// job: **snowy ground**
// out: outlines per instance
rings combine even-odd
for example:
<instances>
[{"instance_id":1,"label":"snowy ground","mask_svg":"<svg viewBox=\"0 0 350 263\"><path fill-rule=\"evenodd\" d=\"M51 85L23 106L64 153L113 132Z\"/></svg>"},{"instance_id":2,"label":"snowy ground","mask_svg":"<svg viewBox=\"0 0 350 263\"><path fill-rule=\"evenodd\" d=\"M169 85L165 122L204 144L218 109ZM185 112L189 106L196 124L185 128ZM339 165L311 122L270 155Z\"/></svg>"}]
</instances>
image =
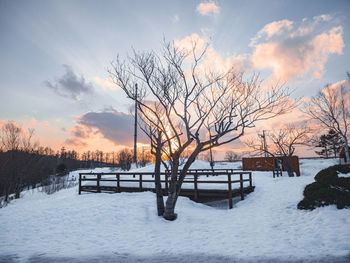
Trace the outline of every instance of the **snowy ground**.
<instances>
[{"instance_id":1,"label":"snowy ground","mask_svg":"<svg viewBox=\"0 0 350 263\"><path fill-rule=\"evenodd\" d=\"M77 195L77 188L67 189L51 195L35 192L27 192L23 198L10 203L7 207L0 210L0 262L301 262L350 262L350 209L337 210L335 206L320 208L310 211L297 210L296 205L302 198L302 192L306 184L313 182L316 172L335 163L335 160L301 160L301 177L289 178L285 176L273 179L270 172L253 172L253 182L256 188L244 201L238 202L232 210L224 210L195 203L184 197L180 197L177 206L178 219L172 223L156 216L155 195L151 193L89 194ZM230 164L226 164L215 168L231 168ZM198 163L199 168L207 168L205 163Z\"/></svg>"}]
</instances>

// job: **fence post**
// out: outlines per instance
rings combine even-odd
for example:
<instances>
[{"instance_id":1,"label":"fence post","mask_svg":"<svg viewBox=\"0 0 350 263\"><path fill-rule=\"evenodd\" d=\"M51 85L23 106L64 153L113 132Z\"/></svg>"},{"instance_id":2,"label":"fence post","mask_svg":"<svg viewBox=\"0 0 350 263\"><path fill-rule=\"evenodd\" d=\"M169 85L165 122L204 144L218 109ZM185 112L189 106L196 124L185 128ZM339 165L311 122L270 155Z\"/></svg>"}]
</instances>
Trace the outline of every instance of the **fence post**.
<instances>
[{"instance_id":1,"label":"fence post","mask_svg":"<svg viewBox=\"0 0 350 263\"><path fill-rule=\"evenodd\" d=\"M229 202L229 209L232 209L233 208L232 197L232 188L231 179L231 175L229 172L228 177L228 186L229 194L228 192Z\"/></svg>"},{"instance_id":2,"label":"fence post","mask_svg":"<svg viewBox=\"0 0 350 263\"><path fill-rule=\"evenodd\" d=\"M249 184L251 188L252 186L252 174L253 173L249 172Z\"/></svg>"},{"instance_id":3,"label":"fence post","mask_svg":"<svg viewBox=\"0 0 350 263\"><path fill-rule=\"evenodd\" d=\"M79 183L78 194L81 195L81 190L82 180L82 176L80 172L79 174Z\"/></svg>"},{"instance_id":4,"label":"fence post","mask_svg":"<svg viewBox=\"0 0 350 263\"><path fill-rule=\"evenodd\" d=\"M118 174L116 175L117 179L117 192L120 193L120 174Z\"/></svg>"},{"instance_id":5,"label":"fence post","mask_svg":"<svg viewBox=\"0 0 350 263\"><path fill-rule=\"evenodd\" d=\"M194 197L195 201L198 201L198 181L197 183L198 176L196 173L194 176Z\"/></svg>"},{"instance_id":6,"label":"fence post","mask_svg":"<svg viewBox=\"0 0 350 263\"><path fill-rule=\"evenodd\" d=\"M139 189L141 193L142 190L142 174L139 174Z\"/></svg>"},{"instance_id":7,"label":"fence post","mask_svg":"<svg viewBox=\"0 0 350 263\"><path fill-rule=\"evenodd\" d=\"M98 175L97 173L97 192L100 193L101 193L100 184L101 176L100 172Z\"/></svg>"},{"instance_id":8,"label":"fence post","mask_svg":"<svg viewBox=\"0 0 350 263\"><path fill-rule=\"evenodd\" d=\"M243 180L243 175L244 174L240 173L240 188L241 200L244 200L244 195Z\"/></svg>"}]
</instances>

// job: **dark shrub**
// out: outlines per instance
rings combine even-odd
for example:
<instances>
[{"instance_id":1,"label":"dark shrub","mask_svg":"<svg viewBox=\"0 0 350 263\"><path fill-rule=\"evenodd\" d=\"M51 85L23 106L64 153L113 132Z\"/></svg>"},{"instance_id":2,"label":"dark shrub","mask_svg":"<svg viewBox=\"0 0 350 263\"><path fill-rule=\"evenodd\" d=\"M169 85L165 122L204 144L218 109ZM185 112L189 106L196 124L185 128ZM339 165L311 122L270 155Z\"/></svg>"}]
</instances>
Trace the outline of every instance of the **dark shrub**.
<instances>
[{"instance_id":1,"label":"dark shrub","mask_svg":"<svg viewBox=\"0 0 350 263\"><path fill-rule=\"evenodd\" d=\"M350 207L350 178L338 177L338 173L350 173L350 166L346 165L335 165L320 171L315 177L316 182L310 184L305 187L304 192L304 199L298 203L298 209L307 209L312 210L318 207L330 205L335 204L339 210L346 207Z\"/></svg>"},{"instance_id":2,"label":"dark shrub","mask_svg":"<svg viewBox=\"0 0 350 263\"><path fill-rule=\"evenodd\" d=\"M66 174L68 170L66 165L63 163L59 164L56 168L56 172L60 175L64 175Z\"/></svg>"}]
</instances>

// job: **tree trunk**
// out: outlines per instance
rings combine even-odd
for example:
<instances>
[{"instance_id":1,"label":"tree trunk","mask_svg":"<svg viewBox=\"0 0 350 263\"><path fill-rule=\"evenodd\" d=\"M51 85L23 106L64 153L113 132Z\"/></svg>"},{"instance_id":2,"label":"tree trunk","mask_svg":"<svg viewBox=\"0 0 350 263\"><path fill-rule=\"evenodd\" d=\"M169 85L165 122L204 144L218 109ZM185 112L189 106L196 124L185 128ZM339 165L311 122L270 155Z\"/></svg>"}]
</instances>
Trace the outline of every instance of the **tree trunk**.
<instances>
[{"instance_id":1,"label":"tree trunk","mask_svg":"<svg viewBox=\"0 0 350 263\"><path fill-rule=\"evenodd\" d=\"M5 202L7 203L9 199L9 185L7 185L7 188L5 190Z\"/></svg>"},{"instance_id":2,"label":"tree trunk","mask_svg":"<svg viewBox=\"0 0 350 263\"><path fill-rule=\"evenodd\" d=\"M345 154L346 164L350 164L350 156L349 152L348 141L346 136L343 136L344 142L344 148Z\"/></svg>"},{"instance_id":3,"label":"tree trunk","mask_svg":"<svg viewBox=\"0 0 350 263\"><path fill-rule=\"evenodd\" d=\"M165 219L173 221L177 218L177 214L175 212L175 208L178 197L180 193L183 181L184 180L188 170L200 152L200 151L202 147L197 147L187 160L184 166L179 175L179 176L178 180L174 181L172 179L171 184L169 190L169 194L166 203L165 212L163 216ZM178 172L179 160L178 158L176 162L177 163L177 167L176 168L174 163L173 165L172 170L172 177L176 169L176 179ZM174 162L175 164L175 159Z\"/></svg>"},{"instance_id":4,"label":"tree trunk","mask_svg":"<svg viewBox=\"0 0 350 263\"><path fill-rule=\"evenodd\" d=\"M337 152L335 143L333 141L333 146L334 158L337 158Z\"/></svg>"},{"instance_id":5,"label":"tree trunk","mask_svg":"<svg viewBox=\"0 0 350 263\"><path fill-rule=\"evenodd\" d=\"M164 203L162 190L161 181L160 171L161 159L161 150L162 146L161 143L161 139L160 135L157 139L156 157L155 166L155 172L154 170L155 176L155 186L156 194L157 208L158 216L162 216L164 213Z\"/></svg>"},{"instance_id":6,"label":"tree trunk","mask_svg":"<svg viewBox=\"0 0 350 263\"><path fill-rule=\"evenodd\" d=\"M166 201L166 204L163 216L166 220L170 220L171 221L176 220L177 216L174 211L175 211L175 206L177 199L177 189L176 191L177 183L176 185L177 180L179 164L179 159L180 155L175 155L173 158L172 162L171 171L171 178L168 191L168 197Z\"/></svg>"},{"instance_id":7,"label":"tree trunk","mask_svg":"<svg viewBox=\"0 0 350 263\"><path fill-rule=\"evenodd\" d=\"M289 177L294 177L294 173L292 165L291 158L293 156L287 156L285 160L286 160L286 169Z\"/></svg>"}]
</instances>

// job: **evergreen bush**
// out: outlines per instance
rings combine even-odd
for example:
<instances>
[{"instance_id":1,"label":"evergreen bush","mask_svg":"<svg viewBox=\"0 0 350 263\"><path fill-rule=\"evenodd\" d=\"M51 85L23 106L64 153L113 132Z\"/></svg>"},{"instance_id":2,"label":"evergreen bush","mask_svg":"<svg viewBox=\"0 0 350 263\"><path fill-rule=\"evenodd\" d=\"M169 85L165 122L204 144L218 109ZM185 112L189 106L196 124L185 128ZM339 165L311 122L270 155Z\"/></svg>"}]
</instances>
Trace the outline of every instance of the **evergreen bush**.
<instances>
[{"instance_id":1,"label":"evergreen bush","mask_svg":"<svg viewBox=\"0 0 350 263\"><path fill-rule=\"evenodd\" d=\"M298 209L305 209L312 210L319 207L335 204L339 210L340 209L350 207L350 177L339 177L337 173L350 173L350 165L335 165L322 170L316 174L314 182L306 186L303 193L304 195L304 199L298 203Z\"/></svg>"}]
</instances>

